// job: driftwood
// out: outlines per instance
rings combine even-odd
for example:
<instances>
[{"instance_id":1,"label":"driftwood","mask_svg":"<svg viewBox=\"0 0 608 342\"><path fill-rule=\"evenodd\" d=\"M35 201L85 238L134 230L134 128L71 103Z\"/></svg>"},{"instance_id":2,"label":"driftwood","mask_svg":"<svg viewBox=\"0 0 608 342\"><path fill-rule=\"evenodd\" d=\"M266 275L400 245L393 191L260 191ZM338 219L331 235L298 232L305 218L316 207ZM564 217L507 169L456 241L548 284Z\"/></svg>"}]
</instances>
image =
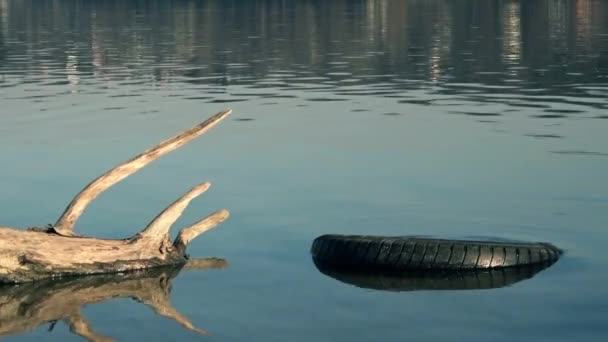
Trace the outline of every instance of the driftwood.
<instances>
[{"instance_id":1,"label":"driftwood","mask_svg":"<svg viewBox=\"0 0 608 342\"><path fill-rule=\"evenodd\" d=\"M197 185L168 207L149 223L147 227L131 238L119 240L99 239L79 236L74 233L74 225L89 204L101 193L151 162L200 136L229 115L231 111L227 110L219 113L200 124L178 134L145 151L141 154L108 171L90 183L75 197L55 224L47 228L31 228L26 230L4 227L0 227L0 283L20 283L55 277L120 272L143 269L160 266L184 264L187 260L185 252L186 247L194 238L224 221L229 215L228 210L220 210L184 229L179 232L174 242L170 242L169 231L172 225L180 216L191 200L205 192L210 187L209 182Z\"/></svg>"},{"instance_id":2,"label":"driftwood","mask_svg":"<svg viewBox=\"0 0 608 342\"><path fill-rule=\"evenodd\" d=\"M180 272L180 267L169 266L143 271L128 272L123 274L97 275L88 277L68 278L57 280L44 280L19 286L8 286L0 287L0 336L10 336L33 330L48 323L50 331L58 321L63 321L68 325L71 332L91 341L101 342L114 340L95 332L88 321L83 317L81 311L84 306L98 303L117 298L131 298L150 307L157 314L174 320L187 329L202 334L207 334L207 332L195 327L189 319L172 307L170 300L171 280ZM189 261L184 268L195 269L224 268L227 264L226 260L210 258Z\"/></svg>"}]
</instances>

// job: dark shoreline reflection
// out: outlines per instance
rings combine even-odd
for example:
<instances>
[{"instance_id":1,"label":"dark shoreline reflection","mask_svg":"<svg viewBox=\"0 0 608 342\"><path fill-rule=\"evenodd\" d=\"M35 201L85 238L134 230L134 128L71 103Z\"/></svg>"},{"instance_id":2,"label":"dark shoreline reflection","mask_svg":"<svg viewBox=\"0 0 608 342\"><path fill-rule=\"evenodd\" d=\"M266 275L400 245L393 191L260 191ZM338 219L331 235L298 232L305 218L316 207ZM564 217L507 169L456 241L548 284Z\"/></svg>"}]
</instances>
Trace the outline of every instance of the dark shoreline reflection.
<instances>
[{"instance_id":1,"label":"dark shoreline reflection","mask_svg":"<svg viewBox=\"0 0 608 342\"><path fill-rule=\"evenodd\" d=\"M81 311L84 306L99 303L117 298L129 298L148 306L157 314L174 320L187 329L204 335L208 332L195 327L190 320L174 308L170 304L171 281L183 269L205 269L224 268L228 263L222 259L208 258L210 259L193 259L183 267L167 267L127 273L89 276L43 281L12 286L6 285L0 286L0 336L7 336L19 334L36 329L42 325L49 324L50 331L58 321L63 321L68 325L71 332L90 341L115 341L108 337L97 334L92 328L90 323L83 317Z\"/></svg>"},{"instance_id":2,"label":"dark shoreline reflection","mask_svg":"<svg viewBox=\"0 0 608 342\"><path fill-rule=\"evenodd\" d=\"M22 84L40 84L77 90L85 86L116 82L122 86L141 86L132 92L144 92L169 83L185 83L208 95L231 85L278 90L285 96L301 96L302 89L319 95L306 94L305 100L342 100L333 96L401 96L411 91L423 89L430 98L413 100L425 105L449 95L459 100L541 108L567 106L564 116L575 116L583 109L608 109L608 2L599 0L543 0L537 1L437 0L415 1L391 0L378 1L320 0L287 1L209 0L205 1L119 0L2 0L0 8L0 87L10 87ZM254 94L240 98L195 96L190 92L181 96L211 103L243 101L264 97Z\"/></svg>"}]
</instances>

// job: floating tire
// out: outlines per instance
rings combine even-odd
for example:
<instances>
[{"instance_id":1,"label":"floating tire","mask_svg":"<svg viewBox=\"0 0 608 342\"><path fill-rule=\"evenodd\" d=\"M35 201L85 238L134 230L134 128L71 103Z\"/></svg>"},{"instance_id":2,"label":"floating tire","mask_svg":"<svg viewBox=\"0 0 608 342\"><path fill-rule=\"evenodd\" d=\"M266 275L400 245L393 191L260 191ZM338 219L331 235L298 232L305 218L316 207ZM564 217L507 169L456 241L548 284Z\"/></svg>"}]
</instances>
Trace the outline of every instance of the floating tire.
<instances>
[{"instance_id":1,"label":"floating tire","mask_svg":"<svg viewBox=\"0 0 608 342\"><path fill-rule=\"evenodd\" d=\"M311 248L311 254L316 265L325 270L337 269L348 270L388 271L396 272L408 270L445 271L484 270L535 265L549 265L558 260L562 252L559 248L547 243L531 243L451 240L414 237L392 237L348 235L324 235L315 239Z\"/></svg>"}]
</instances>

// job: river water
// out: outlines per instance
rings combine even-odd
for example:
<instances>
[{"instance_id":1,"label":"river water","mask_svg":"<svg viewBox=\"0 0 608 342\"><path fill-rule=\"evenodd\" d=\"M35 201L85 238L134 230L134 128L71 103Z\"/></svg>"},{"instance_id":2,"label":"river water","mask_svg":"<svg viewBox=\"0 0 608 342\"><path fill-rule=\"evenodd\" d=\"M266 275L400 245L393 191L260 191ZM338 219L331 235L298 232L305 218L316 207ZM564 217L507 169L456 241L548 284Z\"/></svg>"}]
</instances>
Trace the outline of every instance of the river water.
<instances>
[{"instance_id":1,"label":"river water","mask_svg":"<svg viewBox=\"0 0 608 342\"><path fill-rule=\"evenodd\" d=\"M193 202L176 226L184 226L221 207L231 209L231 218L220 227L198 238L188 250L193 257L224 257L230 265L223 270L183 271L172 281L171 303L209 336L202 337L130 298L118 298L83 307L82 314L95 332L122 341L422 341L603 340L608 333L608 271L608 180L608 2L599 0L512 1L382 0L220 1L0 0L0 224L20 228L54 222L72 197L91 179L118 163L225 108L233 108L233 116L199 140L163 158L100 196L77 224L77 233L119 239L135 234L161 210L195 184L208 179L213 183L212 191ZM384 292L350 285L318 272L308 253L313 238L324 233L435 236L449 238L488 238L551 242L566 251L561 260L533 277L501 289ZM9 336L14 341L80 341L62 320Z\"/></svg>"}]
</instances>

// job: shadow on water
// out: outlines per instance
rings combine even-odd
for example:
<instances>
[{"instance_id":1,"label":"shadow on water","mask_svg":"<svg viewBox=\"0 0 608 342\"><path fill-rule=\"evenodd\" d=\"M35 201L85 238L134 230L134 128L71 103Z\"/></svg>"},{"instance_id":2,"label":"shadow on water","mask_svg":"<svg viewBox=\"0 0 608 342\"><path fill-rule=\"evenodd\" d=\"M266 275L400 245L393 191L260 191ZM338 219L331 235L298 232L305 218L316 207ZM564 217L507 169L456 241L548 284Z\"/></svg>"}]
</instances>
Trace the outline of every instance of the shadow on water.
<instances>
[{"instance_id":1,"label":"shadow on water","mask_svg":"<svg viewBox=\"0 0 608 342\"><path fill-rule=\"evenodd\" d=\"M118 298L130 298L152 308L156 314L172 319L187 329L203 334L208 333L195 327L190 320L174 308L170 302L171 281L183 269L195 269L199 270L223 268L227 266L227 260L211 258L207 259L193 259L182 267L167 267L121 274L101 275L50 280L13 286L0 286L0 336L10 336L33 330L48 323L51 331L58 321L63 321L68 325L71 332L92 341L114 341L113 339L97 334L86 319L82 315L82 308L87 305L95 304Z\"/></svg>"},{"instance_id":2,"label":"shadow on water","mask_svg":"<svg viewBox=\"0 0 608 342\"><path fill-rule=\"evenodd\" d=\"M447 290L472 290L493 289L506 287L527 279L531 278L541 271L552 265L553 263L536 264L523 267L511 267L499 269L443 272L414 271L402 272L369 272L341 269L328 269L315 261L315 265L320 272L332 278L344 283L362 288L389 291Z\"/></svg>"}]
</instances>

